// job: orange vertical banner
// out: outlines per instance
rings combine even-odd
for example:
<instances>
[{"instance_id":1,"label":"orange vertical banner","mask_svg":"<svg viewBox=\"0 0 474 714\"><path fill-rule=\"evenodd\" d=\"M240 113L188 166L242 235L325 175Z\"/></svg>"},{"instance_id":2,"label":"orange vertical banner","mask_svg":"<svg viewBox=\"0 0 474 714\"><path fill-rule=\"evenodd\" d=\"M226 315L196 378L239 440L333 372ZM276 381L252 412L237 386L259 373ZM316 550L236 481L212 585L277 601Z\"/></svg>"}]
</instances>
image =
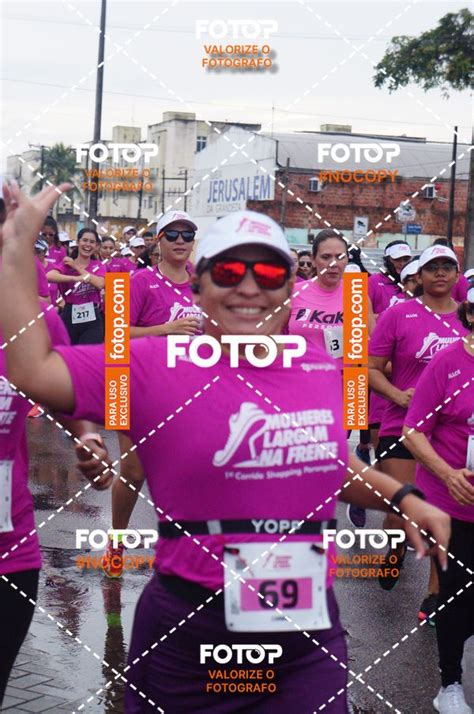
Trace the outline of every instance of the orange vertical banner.
<instances>
[{"instance_id":1,"label":"orange vertical banner","mask_svg":"<svg viewBox=\"0 0 474 714\"><path fill-rule=\"evenodd\" d=\"M130 277L129 273L107 273L105 280L105 364L116 364L129 365L130 356Z\"/></svg>"},{"instance_id":2,"label":"orange vertical banner","mask_svg":"<svg viewBox=\"0 0 474 714\"><path fill-rule=\"evenodd\" d=\"M343 278L343 363L366 365L368 361L368 273L344 273Z\"/></svg>"},{"instance_id":3,"label":"orange vertical banner","mask_svg":"<svg viewBox=\"0 0 474 714\"><path fill-rule=\"evenodd\" d=\"M130 367L105 367L105 428L108 430L128 430L130 427Z\"/></svg>"},{"instance_id":4,"label":"orange vertical banner","mask_svg":"<svg viewBox=\"0 0 474 714\"><path fill-rule=\"evenodd\" d=\"M344 410L344 428L356 430L368 428L368 368L364 367L346 367L343 371L343 388Z\"/></svg>"},{"instance_id":5,"label":"orange vertical banner","mask_svg":"<svg viewBox=\"0 0 474 714\"><path fill-rule=\"evenodd\" d=\"M105 283L105 411L105 428L109 430L128 430L130 426L130 319L130 275L126 273L107 273Z\"/></svg>"}]
</instances>

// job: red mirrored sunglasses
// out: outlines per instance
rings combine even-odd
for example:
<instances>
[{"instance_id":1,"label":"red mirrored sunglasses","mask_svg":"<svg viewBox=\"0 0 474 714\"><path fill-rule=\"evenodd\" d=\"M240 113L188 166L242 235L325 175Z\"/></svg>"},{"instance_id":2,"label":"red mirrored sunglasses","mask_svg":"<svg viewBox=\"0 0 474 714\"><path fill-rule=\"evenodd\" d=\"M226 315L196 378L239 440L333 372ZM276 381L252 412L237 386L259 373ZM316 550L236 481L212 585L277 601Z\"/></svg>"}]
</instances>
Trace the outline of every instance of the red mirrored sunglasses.
<instances>
[{"instance_id":1,"label":"red mirrored sunglasses","mask_svg":"<svg viewBox=\"0 0 474 714\"><path fill-rule=\"evenodd\" d=\"M275 290L282 287L290 276L290 268L283 263L276 261L246 261L238 259L226 258L228 259L221 259L211 260L208 267L213 283L220 287L227 288L234 287L240 284L243 280L248 270L251 270L256 283L261 288L267 290Z\"/></svg>"}]
</instances>

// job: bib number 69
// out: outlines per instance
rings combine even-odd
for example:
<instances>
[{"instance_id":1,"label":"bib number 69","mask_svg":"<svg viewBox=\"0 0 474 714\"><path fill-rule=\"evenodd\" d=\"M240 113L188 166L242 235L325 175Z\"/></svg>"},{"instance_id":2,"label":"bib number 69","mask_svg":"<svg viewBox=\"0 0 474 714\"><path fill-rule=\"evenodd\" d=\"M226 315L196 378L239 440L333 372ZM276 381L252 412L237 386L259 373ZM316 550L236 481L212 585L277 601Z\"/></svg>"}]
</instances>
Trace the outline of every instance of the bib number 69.
<instances>
[{"instance_id":1,"label":"bib number 69","mask_svg":"<svg viewBox=\"0 0 474 714\"><path fill-rule=\"evenodd\" d=\"M296 580L285 580L281 581L271 580L265 580L260 582L259 591L259 602L262 608L269 609L278 607L283 609L287 609L296 607L298 603L298 584Z\"/></svg>"}]
</instances>

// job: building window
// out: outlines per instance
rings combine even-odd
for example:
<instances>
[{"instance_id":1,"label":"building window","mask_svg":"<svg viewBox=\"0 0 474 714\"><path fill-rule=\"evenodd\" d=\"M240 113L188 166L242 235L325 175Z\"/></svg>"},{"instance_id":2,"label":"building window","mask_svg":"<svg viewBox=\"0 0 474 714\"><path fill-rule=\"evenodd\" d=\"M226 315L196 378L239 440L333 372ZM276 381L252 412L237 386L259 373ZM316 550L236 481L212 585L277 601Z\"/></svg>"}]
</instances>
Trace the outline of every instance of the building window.
<instances>
[{"instance_id":1,"label":"building window","mask_svg":"<svg viewBox=\"0 0 474 714\"><path fill-rule=\"evenodd\" d=\"M207 143L207 137L205 136L197 136L196 151L197 152L199 152L205 148Z\"/></svg>"}]
</instances>

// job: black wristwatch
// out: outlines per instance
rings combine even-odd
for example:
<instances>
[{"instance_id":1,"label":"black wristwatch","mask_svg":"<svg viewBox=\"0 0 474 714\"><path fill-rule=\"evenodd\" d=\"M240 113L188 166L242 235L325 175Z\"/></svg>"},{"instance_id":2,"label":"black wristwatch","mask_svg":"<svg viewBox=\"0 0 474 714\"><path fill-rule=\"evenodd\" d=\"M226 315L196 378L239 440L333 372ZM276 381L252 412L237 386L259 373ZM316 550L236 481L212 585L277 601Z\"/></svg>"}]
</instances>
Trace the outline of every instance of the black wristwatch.
<instances>
[{"instance_id":1,"label":"black wristwatch","mask_svg":"<svg viewBox=\"0 0 474 714\"><path fill-rule=\"evenodd\" d=\"M390 502L391 510L398 515L399 515L401 511L400 504L403 498L408 494L412 494L423 500L426 500L424 493L415 487L411 484L405 484L394 494Z\"/></svg>"}]
</instances>

